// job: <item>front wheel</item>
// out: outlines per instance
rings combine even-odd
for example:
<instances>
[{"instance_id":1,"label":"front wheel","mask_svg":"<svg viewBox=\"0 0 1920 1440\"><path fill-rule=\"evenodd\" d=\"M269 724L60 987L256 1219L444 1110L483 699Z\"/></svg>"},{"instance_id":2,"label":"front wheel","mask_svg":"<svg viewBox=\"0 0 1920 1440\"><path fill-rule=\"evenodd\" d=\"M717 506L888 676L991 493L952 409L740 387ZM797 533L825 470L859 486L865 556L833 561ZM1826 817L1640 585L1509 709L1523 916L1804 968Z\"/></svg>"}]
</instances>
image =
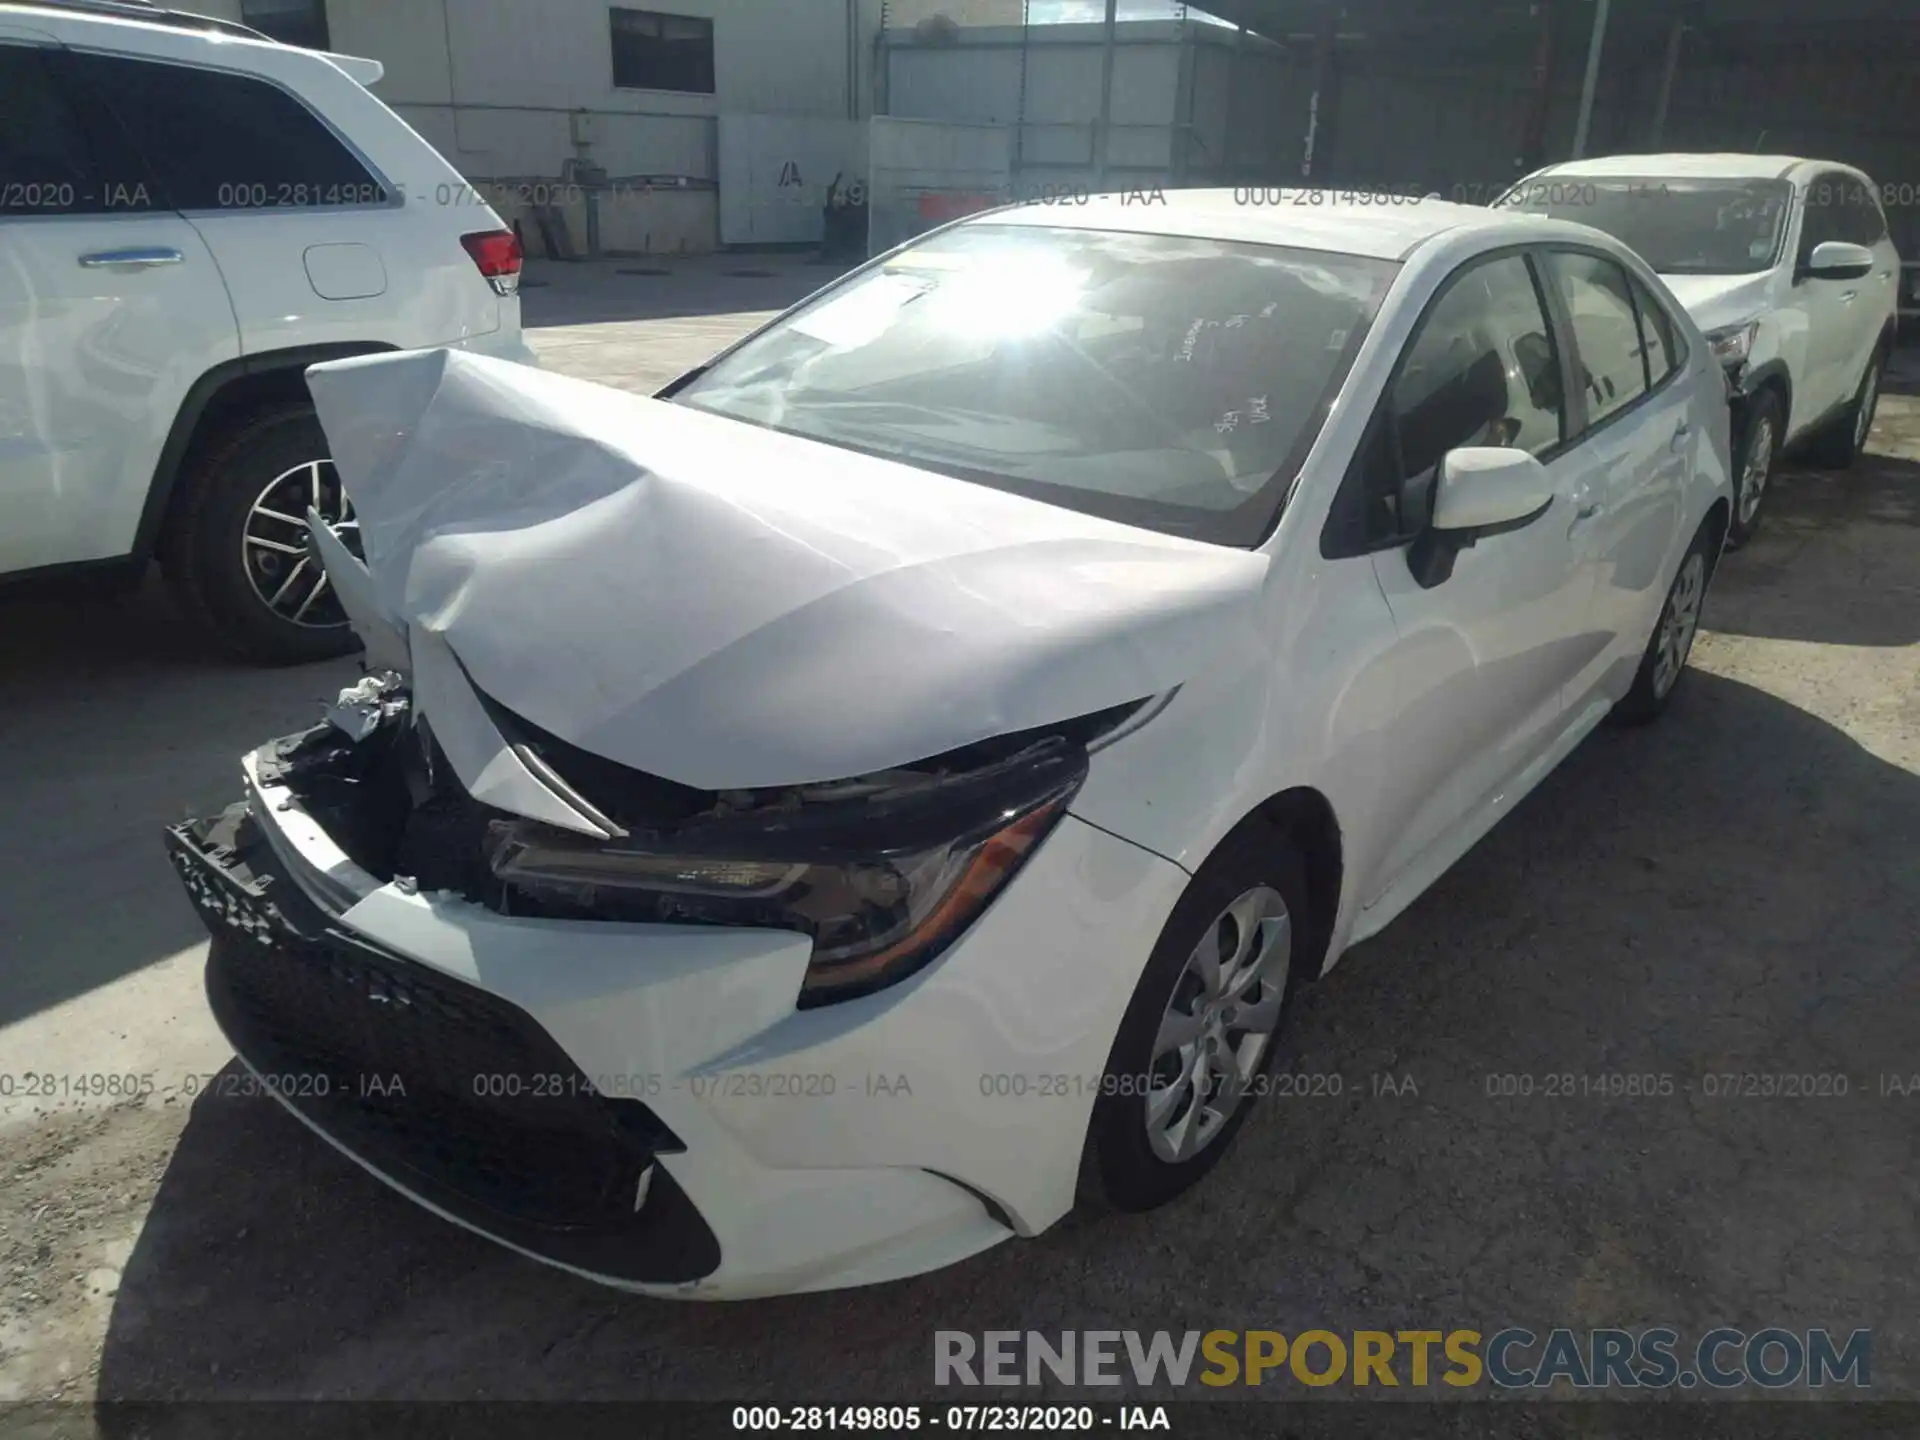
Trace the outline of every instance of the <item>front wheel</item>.
<instances>
[{"instance_id":1,"label":"front wheel","mask_svg":"<svg viewBox=\"0 0 1920 1440\"><path fill-rule=\"evenodd\" d=\"M1760 526L1763 506L1773 480L1784 430L1784 407L1779 395L1769 388L1755 396L1740 423L1734 470L1736 490L1733 500L1733 518L1727 538L1728 549L1738 549L1751 541Z\"/></svg>"},{"instance_id":2,"label":"front wheel","mask_svg":"<svg viewBox=\"0 0 1920 1440\"><path fill-rule=\"evenodd\" d=\"M1277 832L1258 827L1230 840L1202 867L1168 919L1117 1032L1091 1119L1082 1166L1081 1198L1099 1208L1138 1213L1162 1205L1195 1185L1221 1159L1266 1083L1295 988L1306 967L1299 961L1310 925L1304 865L1295 849Z\"/></svg>"},{"instance_id":3,"label":"front wheel","mask_svg":"<svg viewBox=\"0 0 1920 1440\"><path fill-rule=\"evenodd\" d=\"M178 602L228 651L260 665L301 664L350 653L358 644L323 569L308 551L305 515L313 507L357 551L357 525L312 406L292 403L253 411L232 421L180 482L186 489L162 547L162 567Z\"/></svg>"},{"instance_id":4,"label":"front wheel","mask_svg":"<svg viewBox=\"0 0 1920 1440\"><path fill-rule=\"evenodd\" d=\"M1686 670L1715 564L1715 530L1711 520L1701 527L1680 565L1628 696L1615 711L1616 718L1626 724L1646 724L1663 715Z\"/></svg>"}]
</instances>

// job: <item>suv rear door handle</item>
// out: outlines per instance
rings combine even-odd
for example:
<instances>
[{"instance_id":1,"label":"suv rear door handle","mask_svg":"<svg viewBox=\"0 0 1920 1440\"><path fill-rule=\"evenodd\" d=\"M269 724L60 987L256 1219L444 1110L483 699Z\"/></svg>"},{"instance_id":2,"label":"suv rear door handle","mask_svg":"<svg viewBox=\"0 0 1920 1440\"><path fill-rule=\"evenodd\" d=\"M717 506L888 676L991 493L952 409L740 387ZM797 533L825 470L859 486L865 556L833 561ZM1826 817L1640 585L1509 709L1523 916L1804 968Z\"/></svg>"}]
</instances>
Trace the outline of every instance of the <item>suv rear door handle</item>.
<instances>
[{"instance_id":1,"label":"suv rear door handle","mask_svg":"<svg viewBox=\"0 0 1920 1440\"><path fill-rule=\"evenodd\" d=\"M1672 438L1671 447L1676 452L1684 449L1688 441L1692 438L1693 430L1691 423L1682 421Z\"/></svg>"},{"instance_id":2,"label":"suv rear door handle","mask_svg":"<svg viewBox=\"0 0 1920 1440\"><path fill-rule=\"evenodd\" d=\"M85 268L99 268L118 267L139 268L182 263L185 257L180 250L162 246L139 246L120 249L88 253L79 256L79 264Z\"/></svg>"}]
</instances>

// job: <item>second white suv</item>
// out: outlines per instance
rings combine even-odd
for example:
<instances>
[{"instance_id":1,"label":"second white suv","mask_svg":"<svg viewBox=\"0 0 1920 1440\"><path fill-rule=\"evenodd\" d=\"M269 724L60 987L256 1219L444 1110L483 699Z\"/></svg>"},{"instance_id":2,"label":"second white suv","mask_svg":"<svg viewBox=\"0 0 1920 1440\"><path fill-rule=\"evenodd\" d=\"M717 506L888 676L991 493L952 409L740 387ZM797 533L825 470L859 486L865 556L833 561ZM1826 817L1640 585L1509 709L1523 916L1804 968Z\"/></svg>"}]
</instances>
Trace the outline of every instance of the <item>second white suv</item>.
<instances>
[{"instance_id":1,"label":"second white suv","mask_svg":"<svg viewBox=\"0 0 1920 1440\"><path fill-rule=\"evenodd\" d=\"M1788 445L1802 447L1816 464L1845 469L1862 453L1873 424L1887 357L1897 336L1901 266L1874 183L1863 172L1834 162L1738 154L1622 155L1564 164L1535 173L1512 188L1497 204L1585 223L1624 241L1650 263L1705 332L1728 372L1733 404L1737 497L1728 546L1742 545L1756 533L1773 468Z\"/></svg>"},{"instance_id":2,"label":"second white suv","mask_svg":"<svg viewBox=\"0 0 1920 1440\"><path fill-rule=\"evenodd\" d=\"M304 515L310 505L352 537L354 524L303 379L311 363L378 351L450 346L530 363L519 325L520 242L452 166L365 87L381 74L377 63L294 48L195 17L125 3L0 3L0 581L81 570L136 573L157 556L176 595L231 651L263 663L292 663L342 653L355 643L321 568L307 554Z\"/></svg>"}]
</instances>

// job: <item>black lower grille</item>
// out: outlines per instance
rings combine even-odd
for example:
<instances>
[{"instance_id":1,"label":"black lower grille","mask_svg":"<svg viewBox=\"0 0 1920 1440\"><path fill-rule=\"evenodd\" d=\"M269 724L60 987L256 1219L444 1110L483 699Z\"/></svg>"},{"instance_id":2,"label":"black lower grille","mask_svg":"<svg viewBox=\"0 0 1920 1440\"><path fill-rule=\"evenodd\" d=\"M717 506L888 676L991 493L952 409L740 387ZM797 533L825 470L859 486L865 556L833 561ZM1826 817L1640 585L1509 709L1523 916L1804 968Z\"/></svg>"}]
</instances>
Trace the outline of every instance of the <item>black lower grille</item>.
<instances>
[{"instance_id":1,"label":"black lower grille","mask_svg":"<svg viewBox=\"0 0 1920 1440\"><path fill-rule=\"evenodd\" d=\"M211 958L209 979L221 989L221 1010L246 1037L249 1059L285 1085L290 1097L335 1112L334 1127L371 1157L440 1178L491 1210L530 1223L565 1227L598 1225L632 1215L635 1189L667 1131L642 1115L628 1132L614 1123L606 1102L545 1035L511 1013L418 974L349 952L223 947Z\"/></svg>"},{"instance_id":2,"label":"black lower grille","mask_svg":"<svg viewBox=\"0 0 1920 1440\"><path fill-rule=\"evenodd\" d=\"M603 1095L531 1016L500 997L359 941L340 930L290 882L248 820L225 853L271 902L278 923L269 935L231 927L224 912L207 914L215 937L206 971L210 1004L235 1048L287 1101L344 1146L421 1197L493 1235L551 1258L618 1277L667 1283L699 1278L718 1267L718 1248L710 1230L654 1158L685 1148L641 1101Z\"/></svg>"}]
</instances>

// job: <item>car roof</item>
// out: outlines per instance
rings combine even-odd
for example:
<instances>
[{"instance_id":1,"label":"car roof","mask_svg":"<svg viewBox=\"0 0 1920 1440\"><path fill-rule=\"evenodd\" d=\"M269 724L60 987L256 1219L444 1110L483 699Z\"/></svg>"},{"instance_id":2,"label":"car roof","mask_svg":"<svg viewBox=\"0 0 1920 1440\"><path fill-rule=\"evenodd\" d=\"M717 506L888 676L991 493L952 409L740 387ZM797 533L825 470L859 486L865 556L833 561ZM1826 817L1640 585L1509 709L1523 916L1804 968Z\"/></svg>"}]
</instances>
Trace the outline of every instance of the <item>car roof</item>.
<instances>
[{"instance_id":1,"label":"car roof","mask_svg":"<svg viewBox=\"0 0 1920 1440\"><path fill-rule=\"evenodd\" d=\"M1026 202L982 213L966 222L1114 231L1263 244L1398 261L1440 234L1468 230L1514 234L1516 243L1560 236L1586 241L1595 234L1586 227L1536 216L1413 196L1364 195L1351 191L1272 188L1123 191L1093 196L1072 195L1046 202Z\"/></svg>"},{"instance_id":2,"label":"car roof","mask_svg":"<svg viewBox=\"0 0 1920 1440\"><path fill-rule=\"evenodd\" d=\"M289 45L243 24L152 4L144 0L0 0L0 15L18 15L29 24L45 25L48 33L65 44L146 55L150 58L179 60L179 53L170 47L165 55L150 53L136 37L163 35L209 46L207 57L228 68L257 69L260 63L249 56L316 57L337 67L363 86L370 86L384 77L384 63L368 58Z\"/></svg>"},{"instance_id":3,"label":"car roof","mask_svg":"<svg viewBox=\"0 0 1920 1440\"><path fill-rule=\"evenodd\" d=\"M1787 155L1723 152L1617 155L1560 163L1538 173L1559 176L1592 177L1738 179L1785 179L1802 166L1817 166L1852 171L1852 167Z\"/></svg>"},{"instance_id":4,"label":"car roof","mask_svg":"<svg viewBox=\"0 0 1920 1440\"><path fill-rule=\"evenodd\" d=\"M0 11L22 10L52 12L65 17L77 14L97 19L159 25L171 28L214 33L273 43L270 37L254 28L240 23L194 12L172 9L144 0L0 0Z\"/></svg>"}]
</instances>

